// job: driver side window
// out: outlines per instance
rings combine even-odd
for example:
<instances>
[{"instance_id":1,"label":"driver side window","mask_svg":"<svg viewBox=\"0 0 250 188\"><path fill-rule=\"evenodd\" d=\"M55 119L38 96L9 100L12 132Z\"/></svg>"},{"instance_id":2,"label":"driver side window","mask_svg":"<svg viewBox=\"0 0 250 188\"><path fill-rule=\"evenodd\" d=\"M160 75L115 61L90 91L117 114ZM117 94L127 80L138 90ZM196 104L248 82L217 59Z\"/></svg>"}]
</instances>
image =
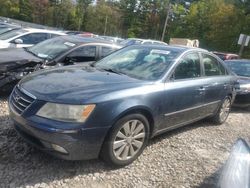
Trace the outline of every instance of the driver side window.
<instances>
[{"instance_id":1,"label":"driver side window","mask_svg":"<svg viewBox=\"0 0 250 188\"><path fill-rule=\"evenodd\" d=\"M82 62L95 61L96 57L96 46L83 46L85 47L81 47L77 49L70 53L67 57L67 59L69 59L74 62Z\"/></svg>"},{"instance_id":2,"label":"driver side window","mask_svg":"<svg viewBox=\"0 0 250 188\"><path fill-rule=\"evenodd\" d=\"M23 44L38 44L38 43L43 41L47 39L48 39L48 34L46 33L30 33L32 34L28 34L20 37L18 38L21 39L23 42Z\"/></svg>"},{"instance_id":3,"label":"driver side window","mask_svg":"<svg viewBox=\"0 0 250 188\"><path fill-rule=\"evenodd\" d=\"M201 68L199 54L197 53L190 53L180 60L180 61L174 72L173 76L172 76L174 80L187 79L191 78L189 79L200 77L201 75Z\"/></svg>"}]
</instances>

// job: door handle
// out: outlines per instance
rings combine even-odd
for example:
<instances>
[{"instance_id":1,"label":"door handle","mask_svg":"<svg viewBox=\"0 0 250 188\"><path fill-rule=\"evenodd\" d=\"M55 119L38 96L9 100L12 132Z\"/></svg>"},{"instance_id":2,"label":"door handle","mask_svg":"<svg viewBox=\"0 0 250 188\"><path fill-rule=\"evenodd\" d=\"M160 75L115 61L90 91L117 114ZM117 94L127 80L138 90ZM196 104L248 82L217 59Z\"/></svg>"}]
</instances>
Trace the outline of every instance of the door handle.
<instances>
[{"instance_id":1,"label":"door handle","mask_svg":"<svg viewBox=\"0 0 250 188\"><path fill-rule=\"evenodd\" d=\"M204 94L206 89L204 88L206 87L201 86L203 87L201 87L198 89L196 90L198 90L200 95Z\"/></svg>"}]
</instances>

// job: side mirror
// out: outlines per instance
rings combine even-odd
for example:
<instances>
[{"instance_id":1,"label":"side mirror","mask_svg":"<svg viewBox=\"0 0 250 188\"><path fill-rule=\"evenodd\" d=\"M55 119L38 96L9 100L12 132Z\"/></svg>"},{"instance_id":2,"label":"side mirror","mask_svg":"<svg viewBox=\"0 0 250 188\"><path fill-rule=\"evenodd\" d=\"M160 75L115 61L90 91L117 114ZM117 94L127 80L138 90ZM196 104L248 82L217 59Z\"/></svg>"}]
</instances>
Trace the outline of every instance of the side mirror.
<instances>
[{"instance_id":1,"label":"side mirror","mask_svg":"<svg viewBox=\"0 0 250 188\"><path fill-rule=\"evenodd\" d=\"M21 39L17 39L13 42L15 42L15 44L23 44L23 40Z\"/></svg>"}]
</instances>

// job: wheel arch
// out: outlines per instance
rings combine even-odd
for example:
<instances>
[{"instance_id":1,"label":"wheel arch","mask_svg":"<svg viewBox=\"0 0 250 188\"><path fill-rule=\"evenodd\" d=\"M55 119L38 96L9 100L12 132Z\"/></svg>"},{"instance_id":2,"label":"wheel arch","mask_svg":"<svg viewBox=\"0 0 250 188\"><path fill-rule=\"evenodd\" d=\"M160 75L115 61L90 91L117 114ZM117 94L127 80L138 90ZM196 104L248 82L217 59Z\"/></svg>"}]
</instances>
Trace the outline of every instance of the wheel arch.
<instances>
[{"instance_id":1,"label":"wheel arch","mask_svg":"<svg viewBox=\"0 0 250 188\"><path fill-rule=\"evenodd\" d=\"M150 136L152 135L154 128L155 121L153 116L153 112L152 114L151 110L144 106L136 106L131 108L130 108L123 112L119 114L115 120L114 120L113 124L119 120L119 119L123 117L131 114L135 114L137 113L141 114L146 117L147 121L148 120L150 131Z\"/></svg>"}]
</instances>

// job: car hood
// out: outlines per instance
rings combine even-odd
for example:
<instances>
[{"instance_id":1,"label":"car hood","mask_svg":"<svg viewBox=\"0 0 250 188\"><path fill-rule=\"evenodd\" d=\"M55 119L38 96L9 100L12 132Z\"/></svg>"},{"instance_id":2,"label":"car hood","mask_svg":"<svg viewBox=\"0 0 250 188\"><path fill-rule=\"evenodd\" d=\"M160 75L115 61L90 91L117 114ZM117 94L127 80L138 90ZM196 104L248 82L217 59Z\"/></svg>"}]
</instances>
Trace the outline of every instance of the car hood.
<instances>
[{"instance_id":1,"label":"car hood","mask_svg":"<svg viewBox=\"0 0 250 188\"><path fill-rule=\"evenodd\" d=\"M3 40L0 40L0 49L2 49L10 47L11 44L10 43Z\"/></svg>"},{"instance_id":2,"label":"car hood","mask_svg":"<svg viewBox=\"0 0 250 188\"><path fill-rule=\"evenodd\" d=\"M19 67L27 63L33 62L38 62L43 61L39 58L38 58L30 53L26 52L23 48L16 49L18 48L11 48L7 49L1 49L0 52L0 72L8 71L15 68Z\"/></svg>"},{"instance_id":3,"label":"car hood","mask_svg":"<svg viewBox=\"0 0 250 188\"><path fill-rule=\"evenodd\" d=\"M53 102L64 103L77 104L84 103L88 100L98 96L107 94L112 92L135 87L140 86L143 84L147 84L149 82L142 81L135 79L129 77L125 75L121 75L104 71L98 70L94 68L85 66L67 66L69 67L57 68L44 71L39 71L28 76L21 80L17 87L19 87L37 98L37 99L47 101Z\"/></svg>"}]
</instances>

